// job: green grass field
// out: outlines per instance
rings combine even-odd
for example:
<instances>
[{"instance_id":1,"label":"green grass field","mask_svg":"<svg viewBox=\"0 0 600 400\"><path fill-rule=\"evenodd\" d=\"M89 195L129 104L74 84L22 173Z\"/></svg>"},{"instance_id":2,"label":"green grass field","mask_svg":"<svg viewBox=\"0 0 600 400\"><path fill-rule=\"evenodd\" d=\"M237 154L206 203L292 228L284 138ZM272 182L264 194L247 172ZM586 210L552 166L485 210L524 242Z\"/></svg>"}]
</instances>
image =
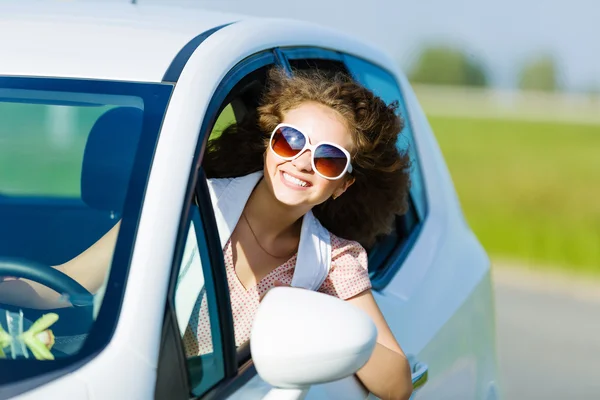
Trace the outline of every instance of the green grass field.
<instances>
[{"instance_id":1,"label":"green grass field","mask_svg":"<svg viewBox=\"0 0 600 400\"><path fill-rule=\"evenodd\" d=\"M468 221L492 257L522 260L531 265L550 265L569 269L586 274L600 275L600 126L485 119L453 118L428 116L446 159Z\"/></svg>"}]
</instances>

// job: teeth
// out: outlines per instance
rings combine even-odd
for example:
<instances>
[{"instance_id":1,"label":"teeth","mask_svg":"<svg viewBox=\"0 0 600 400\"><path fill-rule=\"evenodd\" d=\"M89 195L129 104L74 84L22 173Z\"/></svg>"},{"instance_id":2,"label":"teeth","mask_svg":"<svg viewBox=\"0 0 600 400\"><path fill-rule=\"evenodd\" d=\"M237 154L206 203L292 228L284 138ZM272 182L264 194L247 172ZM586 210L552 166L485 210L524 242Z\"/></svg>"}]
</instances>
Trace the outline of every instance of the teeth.
<instances>
[{"instance_id":1,"label":"teeth","mask_svg":"<svg viewBox=\"0 0 600 400\"><path fill-rule=\"evenodd\" d=\"M303 181L292 176L284 172L283 174L284 178L287 181L291 183L295 184L302 187L306 187L307 186L307 182Z\"/></svg>"}]
</instances>

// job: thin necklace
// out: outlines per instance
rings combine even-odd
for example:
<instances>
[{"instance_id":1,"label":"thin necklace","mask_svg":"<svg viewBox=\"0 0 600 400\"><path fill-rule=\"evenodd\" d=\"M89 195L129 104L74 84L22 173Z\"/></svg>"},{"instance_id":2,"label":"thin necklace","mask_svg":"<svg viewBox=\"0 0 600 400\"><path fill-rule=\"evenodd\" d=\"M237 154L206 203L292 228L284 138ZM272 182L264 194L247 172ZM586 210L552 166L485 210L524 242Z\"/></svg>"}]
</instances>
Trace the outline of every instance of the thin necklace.
<instances>
[{"instance_id":1,"label":"thin necklace","mask_svg":"<svg viewBox=\"0 0 600 400\"><path fill-rule=\"evenodd\" d=\"M245 212L242 212L242 215L254 238L259 247L267 254L274 258L282 259L285 258L289 258L295 254L296 250L290 254L285 256L277 256L272 254L265 249L261 244L258 238L252 228L245 214Z\"/></svg>"}]
</instances>

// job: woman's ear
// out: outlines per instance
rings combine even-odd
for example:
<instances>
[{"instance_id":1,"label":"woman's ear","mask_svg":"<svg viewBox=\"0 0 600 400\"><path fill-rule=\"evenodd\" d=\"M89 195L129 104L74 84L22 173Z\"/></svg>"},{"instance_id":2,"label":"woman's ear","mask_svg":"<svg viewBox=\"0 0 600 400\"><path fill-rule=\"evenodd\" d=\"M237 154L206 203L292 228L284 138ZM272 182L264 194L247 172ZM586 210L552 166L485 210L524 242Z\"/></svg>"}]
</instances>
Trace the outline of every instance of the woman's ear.
<instances>
[{"instance_id":1,"label":"woman's ear","mask_svg":"<svg viewBox=\"0 0 600 400\"><path fill-rule=\"evenodd\" d=\"M343 194L355 181L355 177L351 176L347 179L345 179L344 183L339 187L335 190L332 197L335 199Z\"/></svg>"}]
</instances>

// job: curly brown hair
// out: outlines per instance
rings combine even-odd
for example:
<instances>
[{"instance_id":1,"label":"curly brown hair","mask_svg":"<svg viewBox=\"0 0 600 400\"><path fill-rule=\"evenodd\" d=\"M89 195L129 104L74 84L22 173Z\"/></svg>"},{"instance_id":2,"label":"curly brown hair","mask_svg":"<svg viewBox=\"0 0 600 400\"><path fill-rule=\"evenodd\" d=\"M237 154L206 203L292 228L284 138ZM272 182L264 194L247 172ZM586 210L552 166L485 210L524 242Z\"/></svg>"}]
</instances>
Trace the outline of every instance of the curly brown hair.
<instances>
[{"instance_id":1,"label":"curly brown hair","mask_svg":"<svg viewBox=\"0 0 600 400\"><path fill-rule=\"evenodd\" d=\"M314 102L330 107L341 115L352 135L355 149L352 159L354 183L337 199L329 199L313 208L313 213L327 230L340 237L356 241L369 248L379 236L390 232L395 216L406 212L409 184L410 159L407 151L399 151L396 143L403 126L403 120L397 113L398 106L397 102L388 105L380 98L345 74L337 73L333 75L318 70L297 71L290 77L280 67L269 70L267 86L257 111L240 122L224 129L221 135L209 141L202 163L208 177L232 177L245 175L263 169L263 157L271 132L283 119L286 112L306 102Z\"/></svg>"}]
</instances>

